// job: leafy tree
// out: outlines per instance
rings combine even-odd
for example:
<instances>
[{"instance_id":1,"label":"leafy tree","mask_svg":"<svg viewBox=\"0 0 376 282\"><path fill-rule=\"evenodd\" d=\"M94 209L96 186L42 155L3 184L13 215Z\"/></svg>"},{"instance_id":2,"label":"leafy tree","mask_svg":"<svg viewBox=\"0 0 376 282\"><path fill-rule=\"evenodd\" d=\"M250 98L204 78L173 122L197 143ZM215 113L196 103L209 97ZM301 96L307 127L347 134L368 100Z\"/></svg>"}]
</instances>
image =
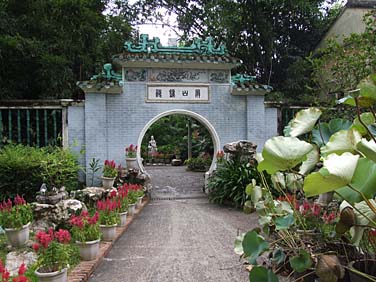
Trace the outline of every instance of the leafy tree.
<instances>
[{"instance_id":1,"label":"leafy tree","mask_svg":"<svg viewBox=\"0 0 376 282\"><path fill-rule=\"evenodd\" d=\"M340 9L329 10L333 6L327 5L325 9L323 4L329 4L336 1L314 0L281 0L261 1L249 0L239 1L217 0L174 1L168 0L140 0L139 4L146 15L152 15L163 22L165 16L158 13L157 7L163 7L170 13L176 14L178 23L175 27L183 31L183 39L188 40L195 36L201 37L210 36L214 37L217 41L225 43L231 54L242 59L243 64L238 70L257 75L261 82L272 84L276 90L290 90L286 86L286 81L289 73L288 68L300 58L307 56L315 47ZM292 95L297 94L292 90Z\"/></svg>"},{"instance_id":2,"label":"leafy tree","mask_svg":"<svg viewBox=\"0 0 376 282\"><path fill-rule=\"evenodd\" d=\"M101 64L110 60L110 56L121 51L123 41L131 35L131 28L123 13L129 12L129 7L121 2L114 6L114 10L121 7L122 13L118 14L106 8L111 1L107 0L53 0L49 1L37 0L0 0L0 86L1 98L22 98L26 99L43 98L63 98L77 96L79 90L76 86L76 81L89 78L96 70L96 64ZM107 11L107 16L103 13Z\"/></svg>"},{"instance_id":3,"label":"leafy tree","mask_svg":"<svg viewBox=\"0 0 376 282\"><path fill-rule=\"evenodd\" d=\"M366 30L363 34L353 34L344 39L343 43L339 44L334 40L329 41L326 48L322 49L316 57L311 60L313 68L313 80L316 84L316 92L322 97L330 97L341 96L352 90L356 89L360 80L376 71L376 39L375 35L376 29L376 10L365 16Z\"/></svg>"}]
</instances>

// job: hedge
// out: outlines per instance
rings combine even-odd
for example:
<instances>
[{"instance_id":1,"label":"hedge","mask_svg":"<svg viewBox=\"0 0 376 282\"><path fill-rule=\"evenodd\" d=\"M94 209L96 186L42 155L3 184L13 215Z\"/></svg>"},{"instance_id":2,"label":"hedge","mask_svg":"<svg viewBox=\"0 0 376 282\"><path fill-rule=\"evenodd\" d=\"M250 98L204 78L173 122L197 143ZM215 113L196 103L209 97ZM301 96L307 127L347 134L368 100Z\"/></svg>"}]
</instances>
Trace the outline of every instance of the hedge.
<instances>
[{"instance_id":1,"label":"hedge","mask_svg":"<svg viewBox=\"0 0 376 282\"><path fill-rule=\"evenodd\" d=\"M36 192L39 191L41 184L45 182L49 190L54 186L58 188L65 186L67 191L74 190L78 188L78 172L80 168L77 161L77 157L71 153L68 149L64 149L59 147L53 147L37 148L21 145L7 145L0 150L0 199L4 199L9 197L13 197L17 194L24 196L26 200L30 202L35 200Z\"/></svg>"}]
</instances>

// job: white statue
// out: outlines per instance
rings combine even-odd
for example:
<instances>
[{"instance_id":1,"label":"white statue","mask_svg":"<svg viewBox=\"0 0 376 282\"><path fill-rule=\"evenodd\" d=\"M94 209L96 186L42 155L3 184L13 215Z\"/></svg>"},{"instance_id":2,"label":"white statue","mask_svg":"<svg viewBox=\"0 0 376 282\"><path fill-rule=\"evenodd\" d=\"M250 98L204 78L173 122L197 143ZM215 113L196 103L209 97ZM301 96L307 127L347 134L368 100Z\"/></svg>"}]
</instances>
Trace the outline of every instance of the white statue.
<instances>
[{"instance_id":1,"label":"white statue","mask_svg":"<svg viewBox=\"0 0 376 282\"><path fill-rule=\"evenodd\" d=\"M151 136L151 140L149 142L148 148L150 153L152 154L157 152L157 145L155 139L154 141L154 136Z\"/></svg>"}]
</instances>

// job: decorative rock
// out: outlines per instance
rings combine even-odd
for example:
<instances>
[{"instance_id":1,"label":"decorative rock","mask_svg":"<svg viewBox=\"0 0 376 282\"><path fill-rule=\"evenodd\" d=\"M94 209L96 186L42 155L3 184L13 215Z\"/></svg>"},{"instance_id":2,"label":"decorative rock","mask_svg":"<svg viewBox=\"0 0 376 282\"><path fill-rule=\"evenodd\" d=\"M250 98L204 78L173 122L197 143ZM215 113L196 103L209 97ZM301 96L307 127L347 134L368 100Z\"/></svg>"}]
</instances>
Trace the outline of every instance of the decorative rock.
<instances>
[{"instance_id":1,"label":"decorative rock","mask_svg":"<svg viewBox=\"0 0 376 282\"><path fill-rule=\"evenodd\" d=\"M90 201L97 201L104 198L107 194L107 192L104 188L98 187L87 187L87 188L80 190L74 191L73 196L72 194L73 197L82 201L85 202L89 200Z\"/></svg>"},{"instance_id":2,"label":"decorative rock","mask_svg":"<svg viewBox=\"0 0 376 282\"><path fill-rule=\"evenodd\" d=\"M63 191L53 195L37 195L36 197L36 201L41 204L49 204L54 205L68 197L68 193L63 190Z\"/></svg>"},{"instance_id":3,"label":"decorative rock","mask_svg":"<svg viewBox=\"0 0 376 282\"><path fill-rule=\"evenodd\" d=\"M34 231L34 233L38 232L39 231L45 231L51 228L55 229L57 225L54 223L50 221L42 219L38 220L33 221L30 227L30 229Z\"/></svg>"},{"instance_id":4,"label":"decorative rock","mask_svg":"<svg viewBox=\"0 0 376 282\"><path fill-rule=\"evenodd\" d=\"M251 142L251 141L244 140L240 140L235 142L225 144L223 148L223 149L225 153L242 155L246 155L251 156L255 155L256 151L257 145Z\"/></svg>"},{"instance_id":5,"label":"decorative rock","mask_svg":"<svg viewBox=\"0 0 376 282\"><path fill-rule=\"evenodd\" d=\"M171 161L171 165L174 166L178 166L182 165L182 160L180 159L174 159Z\"/></svg>"},{"instance_id":6,"label":"decorative rock","mask_svg":"<svg viewBox=\"0 0 376 282\"><path fill-rule=\"evenodd\" d=\"M8 253L6 257L6 269L10 272L10 276L14 276L17 275L19 267L23 263L27 266L34 264L37 260L37 255L33 252L26 252L28 251L20 252L22 253L15 251Z\"/></svg>"},{"instance_id":7,"label":"decorative rock","mask_svg":"<svg viewBox=\"0 0 376 282\"><path fill-rule=\"evenodd\" d=\"M74 214L80 209L87 210L86 205L78 200L72 199L69 199L61 201L55 205L35 203L32 204L34 219L36 220L33 223L31 228L35 231L48 229L50 227L55 227L68 221L72 214Z\"/></svg>"}]
</instances>

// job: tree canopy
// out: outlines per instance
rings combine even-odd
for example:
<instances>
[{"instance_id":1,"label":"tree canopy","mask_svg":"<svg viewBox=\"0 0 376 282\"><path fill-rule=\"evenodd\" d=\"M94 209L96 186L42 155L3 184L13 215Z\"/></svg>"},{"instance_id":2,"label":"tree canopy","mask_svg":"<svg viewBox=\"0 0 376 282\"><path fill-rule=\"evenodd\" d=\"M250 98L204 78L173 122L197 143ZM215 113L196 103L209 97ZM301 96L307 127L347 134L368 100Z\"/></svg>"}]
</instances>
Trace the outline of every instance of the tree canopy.
<instances>
[{"instance_id":1,"label":"tree canopy","mask_svg":"<svg viewBox=\"0 0 376 282\"><path fill-rule=\"evenodd\" d=\"M118 3L117 8L122 8L122 14L116 14L108 9L109 0L48 0L0 0L0 88L1 98L21 98L26 99L49 98L64 98L77 97L76 81L89 78L95 72L96 66L109 61L112 55L121 51L124 40L130 37L132 29L124 13L129 12L126 4Z\"/></svg>"},{"instance_id":2,"label":"tree canopy","mask_svg":"<svg viewBox=\"0 0 376 282\"><path fill-rule=\"evenodd\" d=\"M163 22L165 16L158 13L158 7L166 9L170 13L177 14L177 28L183 32L183 39L188 40L196 36L200 37L213 36L217 41L225 43L231 54L241 59L243 63L239 70L256 75L261 82L270 84L281 91L289 88L285 83L288 76L288 69L295 61L308 55L316 46L338 13L339 9L332 9L331 3L337 1L319 0L272 0L268 1L246 0L242 1L214 0L177 1L167 0L139 0L139 4L146 15L151 15Z\"/></svg>"},{"instance_id":3,"label":"tree canopy","mask_svg":"<svg viewBox=\"0 0 376 282\"><path fill-rule=\"evenodd\" d=\"M272 0L268 1L250 0L237 1L223 0L197 0L191 1L173 0L138 0L131 6L127 0L49 0L0 0L0 88L1 98L39 99L48 98L77 98L80 92L75 81L88 79L100 70L103 63L111 61L111 55L121 52L124 41L135 37L134 27L136 23L158 20L163 22L167 17L161 13L161 9L177 16L177 26L173 27L182 31L182 39L188 43L195 37L213 36L216 41L225 43L231 55L241 59L243 64L237 71L245 72L257 76L260 82L272 85L275 89L295 96L301 89L301 83L293 77L296 73L300 77L304 70L294 64L313 50L336 15L337 9L331 9L331 5L323 5L337 0Z\"/></svg>"}]
</instances>

